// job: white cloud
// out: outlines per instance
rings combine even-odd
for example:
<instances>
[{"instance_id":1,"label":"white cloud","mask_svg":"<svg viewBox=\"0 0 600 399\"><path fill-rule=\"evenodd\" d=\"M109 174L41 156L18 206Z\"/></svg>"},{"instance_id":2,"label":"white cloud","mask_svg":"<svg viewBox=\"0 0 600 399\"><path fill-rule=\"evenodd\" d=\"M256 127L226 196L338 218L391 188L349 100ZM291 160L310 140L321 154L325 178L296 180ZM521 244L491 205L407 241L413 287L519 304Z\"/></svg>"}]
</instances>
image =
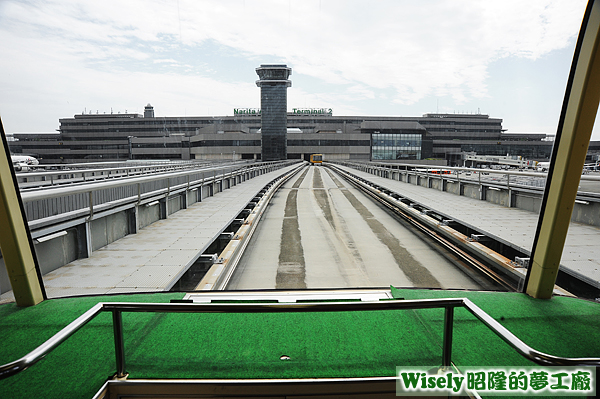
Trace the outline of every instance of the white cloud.
<instances>
[{"instance_id":1,"label":"white cloud","mask_svg":"<svg viewBox=\"0 0 600 399\"><path fill-rule=\"evenodd\" d=\"M226 113L233 107L258 102L258 92L252 81L242 81L234 75L225 78L217 65L221 56L244 57L259 64L272 60L288 63L297 74L318 78L328 87L339 87L329 93L310 93L313 99L326 99L339 109L355 109L357 100L373 101L383 98L400 105L414 104L430 96L448 96L457 104L488 97L488 64L506 57L523 57L533 60L572 44L585 6L583 0L478 1L456 0L437 0L424 3L405 0L375 1L317 0L277 1L170 0L91 1L39 1L21 2L4 0L0 6L0 41L9 44L0 63L0 85L12 88L16 96L34 104L53 96L64 96L100 105L113 101L134 101L129 107L163 100L174 115L184 109L197 109L199 113ZM219 46L218 54L202 54L209 42ZM5 102L0 109L7 118ZM86 104L74 103L78 111ZM60 117L70 116L64 108Z\"/></svg>"}]
</instances>

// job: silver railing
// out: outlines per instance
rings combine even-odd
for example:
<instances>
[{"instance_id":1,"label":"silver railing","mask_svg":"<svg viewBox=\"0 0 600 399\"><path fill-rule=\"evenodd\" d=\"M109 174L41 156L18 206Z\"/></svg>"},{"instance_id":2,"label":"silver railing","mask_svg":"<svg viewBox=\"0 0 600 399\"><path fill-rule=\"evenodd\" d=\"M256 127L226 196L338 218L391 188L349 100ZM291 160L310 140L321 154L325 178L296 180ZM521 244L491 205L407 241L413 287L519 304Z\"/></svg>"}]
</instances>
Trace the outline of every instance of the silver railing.
<instances>
[{"instance_id":1,"label":"silver railing","mask_svg":"<svg viewBox=\"0 0 600 399\"><path fill-rule=\"evenodd\" d=\"M251 165L250 161L224 162L196 161L169 161L171 162L108 163L67 164L49 165L40 165L32 166L33 171L28 172L16 173L17 180L21 191L59 185L84 183L108 179L128 177L193 169L216 167L237 165L235 166Z\"/></svg>"},{"instance_id":2,"label":"silver railing","mask_svg":"<svg viewBox=\"0 0 600 399\"><path fill-rule=\"evenodd\" d=\"M378 162L335 161L335 163L345 164L349 165L351 164L363 167L369 167L384 170L417 173L431 173L437 170L447 170L452 171L454 176L456 176L456 172L492 174L497 175L535 177L543 179L547 178L547 173L536 171L517 171L509 169L476 168L460 167L454 167L437 165L423 164L386 163ZM600 181L600 175L581 174L581 180L594 181ZM465 179L468 181L473 181L476 179Z\"/></svg>"},{"instance_id":3,"label":"silver railing","mask_svg":"<svg viewBox=\"0 0 600 399\"><path fill-rule=\"evenodd\" d=\"M450 183L471 184L502 189L543 194L545 187L547 173L542 172L471 168L463 167L453 167L437 165L371 162L345 161L330 161L333 163L370 173L377 171L384 177L392 178L393 174L416 176L421 178L436 179ZM587 201L600 202L600 193L579 191L577 199ZM581 174L581 181L600 181L600 174ZM447 174L438 173L442 170L451 172ZM526 177L538 179L530 180L519 179Z\"/></svg>"},{"instance_id":4,"label":"silver railing","mask_svg":"<svg viewBox=\"0 0 600 399\"><path fill-rule=\"evenodd\" d=\"M527 345L516 336L467 298L448 298L444 299L396 300L387 301L327 303L266 303L256 304L252 303L232 304L226 303L204 304L174 303L98 303L82 315L34 350L17 360L0 366L0 379L8 378L30 367L45 356L102 312L112 312L116 362L116 377L126 377L126 368L122 316L122 312L188 313L282 313L360 311L373 311L403 309L409 310L418 309L445 308L442 356L442 367L451 367L452 341L455 308L461 307L466 309L521 355L536 364L548 366L600 366L600 358L569 358L555 356L538 351Z\"/></svg>"},{"instance_id":5,"label":"silver railing","mask_svg":"<svg viewBox=\"0 0 600 399\"><path fill-rule=\"evenodd\" d=\"M66 205L75 209L59 210L58 215L68 211L85 210L91 216L93 216L97 206L106 203L113 203L126 200L140 202L142 199L159 195L169 195L181 190L192 188L196 186L229 178L239 175L263 170L270 171L289 165L295 161L279 161L275 162L266 162L249 165L228 166L223 165L205 169L163 173L124 179L107 180L92 183L55 187L39 190L21 192L21 198L25 204L38 201L77 195L84 195L77 201L65 201ZM119 198L109 198L102 200L94 197L99 191L124 187L125 192L117 194ZM158 187L144 187L148 183L155 183L162 182ZM28 218L30 222L37 219L41 219L45 217L33 217L28 214ZM29 207L26 205L26 213Z\"/></svg>"}]
</instances>

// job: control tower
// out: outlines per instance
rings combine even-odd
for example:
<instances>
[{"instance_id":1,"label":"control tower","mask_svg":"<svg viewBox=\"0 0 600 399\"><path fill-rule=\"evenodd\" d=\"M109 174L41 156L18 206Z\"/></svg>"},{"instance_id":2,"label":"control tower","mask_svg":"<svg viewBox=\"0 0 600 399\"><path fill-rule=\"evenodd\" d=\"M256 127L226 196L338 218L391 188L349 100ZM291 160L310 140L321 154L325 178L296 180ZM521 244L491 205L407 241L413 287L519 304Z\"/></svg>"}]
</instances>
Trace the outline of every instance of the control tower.
<instances>
[{"instance_id":1,"label":"control tower","mask_svg":"<svg viewBox=\"0 0 600 399\"><path fill-rule=\"evenodd\" d=\"M261 88L261 120L262 142L262 161L269 161L283 160L287 159L287 88L291 86L291 81L287 79L291 74L291 69L284 65L268 65L262 64L256 71L260 79L256 81L257 86Z\"/></svg>"}]
</instances>

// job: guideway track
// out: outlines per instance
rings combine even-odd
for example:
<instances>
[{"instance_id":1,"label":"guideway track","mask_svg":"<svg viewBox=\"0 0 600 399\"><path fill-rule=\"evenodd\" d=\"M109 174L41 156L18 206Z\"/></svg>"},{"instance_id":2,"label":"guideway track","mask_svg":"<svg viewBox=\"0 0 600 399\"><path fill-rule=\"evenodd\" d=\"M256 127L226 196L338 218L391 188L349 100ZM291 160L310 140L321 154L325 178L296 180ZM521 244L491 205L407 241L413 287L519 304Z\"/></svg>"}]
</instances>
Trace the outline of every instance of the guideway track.
<instances>
[{"instance_id":1,"label":"guideway track","mask_svg":"<svg viewBox=\"0 0 600 399\"><path fill-rule=\"evenodd\" d=\"M480 277L465 273L456 267L455 261L432 249L428 242L411 228L400 224L379 205L329 170L320 166L312 166L281 187L278 194L274 195L268 212L263 218L226 290L274 289L281 290L374 287L386 287L390 286L447 289L498 289L497 284L491 284Z\"/></svg>"},{"instance_id":2,"label":"guideway track","mask_svg":"<svg viewBox=\"0 0 600 399\"><path fill-rule=\"evenodd\" d=\"M461 263L467 268L468 273L477 273L492 282L511 291L519 291L527 269L516 264L509 259L460 233L449 226L452 220L440 220L428 215L428 210L420 210L409 199L350 173L331 164L326 164L326 166L342 176L353 185L385 207L394 215L402 220L407 222L419 231L460 259ZM566 295L572 294L555 285L555 293Z\"/></svg>"},{"instance_id":3,"label":"guideway track","mask_svg":"<svg viewBox=\"0 0 600 399\"><path fill-rule=\"evenodd\" d=\"M199 283L194 290L224 290L236 269L238 263L272 197L283 184L299 172L303 166L294 169L288 173L275 179L265 186L261 192L260 196L255 197L254 202L250 202L247 208L249 214L240 228L234 233L233 238L227 245L218 258L217 263L213 264Z\"/></svg>"}]
</instances>

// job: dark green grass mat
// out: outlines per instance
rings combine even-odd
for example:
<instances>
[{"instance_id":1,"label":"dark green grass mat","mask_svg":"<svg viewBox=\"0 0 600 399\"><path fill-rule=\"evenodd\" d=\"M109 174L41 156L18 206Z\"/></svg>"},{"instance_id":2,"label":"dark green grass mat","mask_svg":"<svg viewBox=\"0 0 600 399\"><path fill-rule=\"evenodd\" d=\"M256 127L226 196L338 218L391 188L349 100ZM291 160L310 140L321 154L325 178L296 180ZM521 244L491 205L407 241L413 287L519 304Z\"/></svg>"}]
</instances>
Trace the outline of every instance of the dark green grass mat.
<instances>
[{"instance_id":1,"label":"dark green grass mat","mask_svg":"<svg viewBox=\"0 0 600 399\"><path fill-rule=\"evenodd\" d=\"M158 314L154 315L128 314L123 323L131 329L127 333L136 338L127 343L128 371L137 378L157 378L167 374L187 378L285 378L394 376L397 364L434 366L441 362L441 342L433 342L425 336L426 331L410 311L375 311L371 312L228 314ZM281 356L288 356L290 360L281 360Z\"/></svg>"},{"instance_id":2,"label":"dark green grass mat","mask_svg":"<svg viewBox=\"0 0 600 399\"><path fill-rule=\"evenodd\" d=\"M533 349L557 356L568 357L600 357L600 304L574 298L556 296L549 300L534 299L524 294L487 292L418 290L407 289L399 290L392 288L392 294L396 297L411 299L467 297ZM460 366L512 366L533 364L521 356L479 321L465 309L456 309L454 319L453 348L453 361ZM443 331L443 314L430 310L424 310L419 313L421 319L432 336L441 338Z\"/></svg>"},{"instance_id":3,"label":"dark green grass mat","mask_svg":"<svg viewBox=\"0 0 600 399\"><path fill-rule=\"evenodd\" d=\"M112 314L102 313L48 355L30 368L12 377L0 381L0 398L91 398L108 378L116 371L112 327ZM167 302L171 299L183 298L183 293L142 294L111 296L83 297L47 300L33 307L19 308L13 303L0 306L0 364L4 364L18 359L37 347L93 306L99 302Z\"/></svg>"},{"instance_id":4,"label":"dark green grass mat","mask_svg":"<svg viewBox=\"0 0 600 399\"><path fill-rule=\"evenodd\" d=\"M392 376L398 366L440 366L444 309L408 310L319 313L200 314L123 313L126 367L132 378L288 378ZM549 301L535 300L522 294L458 291L400 290L392 289L394 296L409 299L456 297L467 297L532 347L558 356L581 357L600 356L600 304L569 298L556 297ZM71 398L90 397L115 370L114 346L111 315L104 312L39 363L19 375L0 381L0 398ZM15 360L40 344L98 302L165 302L183 297L181 293L129 295L51 300L30 308L20 309L11 304L0 306L0 329L3 341L0 347L0 364ZM453 360L458 366L517 366L530 364L463 308L455 312Z\"/></svg>"}]
</instances>

